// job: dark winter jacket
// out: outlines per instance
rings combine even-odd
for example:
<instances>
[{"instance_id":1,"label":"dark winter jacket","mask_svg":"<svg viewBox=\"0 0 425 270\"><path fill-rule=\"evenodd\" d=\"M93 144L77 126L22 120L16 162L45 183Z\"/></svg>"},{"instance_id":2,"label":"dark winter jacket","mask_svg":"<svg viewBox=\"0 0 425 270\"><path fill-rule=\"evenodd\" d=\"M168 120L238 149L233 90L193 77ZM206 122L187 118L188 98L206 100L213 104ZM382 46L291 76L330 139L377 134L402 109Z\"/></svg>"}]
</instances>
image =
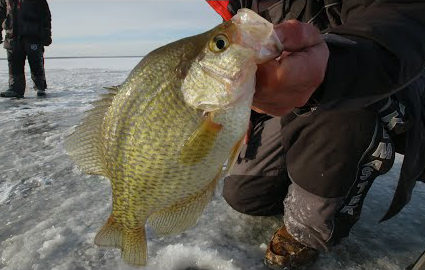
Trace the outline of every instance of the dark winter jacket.
<instances>
[{"instance_id":1,"label":"dark winter jacket","mask_svg":"<svg viewBox=\"0 0 425 270\"><path fill-rule=\"evenodd\" d=\"M330 51L330 55L325 80L313 97L313 102L317 102L320 108L342 108L353 109L368 106L387 97L394 95L406 106L411 126L406 135L407 140L403 148L405 155L398 186L391 206L384 219L390 218L399 212L409 200L414 186L417 180L425 181L425 72L425 0L409 1L403 0L264 0L232 0L228 1L208 1L226 20L239 9L245 7L252 9L271 22L276 23L289 19L296 19L314 24L323 32Z\"/></svg>"},{"instance_id":2,"label":"dark winter jacket","mask_svg":"<svg viewBox=\"0 0 425 270\"><path fill-rule=\"evenodd\" d=\"M6 33L5 37L4 46L7 49L12 49L15 41L19 39L23 38L31 42L38 43L47 46L51 44L51 15L48 4L46 0L0 0L0 21L1 23L0 30L4 29Z\"/></svg>"}]
</instances>

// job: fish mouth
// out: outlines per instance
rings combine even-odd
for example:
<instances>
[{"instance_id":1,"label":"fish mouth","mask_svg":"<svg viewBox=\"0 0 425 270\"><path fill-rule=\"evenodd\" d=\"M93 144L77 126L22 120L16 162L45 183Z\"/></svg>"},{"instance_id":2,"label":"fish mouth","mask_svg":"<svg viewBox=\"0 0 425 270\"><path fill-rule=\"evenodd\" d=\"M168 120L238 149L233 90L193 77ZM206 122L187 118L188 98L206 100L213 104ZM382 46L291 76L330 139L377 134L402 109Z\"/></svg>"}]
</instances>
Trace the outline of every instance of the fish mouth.
<instances>
[{"instance_id":1,"label":"fish mouth","mask_svg":"<svg viewBox=\"0 0 425 270\"><path fill-rule=\"evenodd\" d=\"M238 43L245 47L253 49L256 54L255 56L257 64L261 64L279 56L283 50L283 45L274 30L274 25L250 9L243 8L239 10L237 14L232 19L233 22L239 30L240 34L236 36L236 43Z\"/></svg>"}]
</instances>

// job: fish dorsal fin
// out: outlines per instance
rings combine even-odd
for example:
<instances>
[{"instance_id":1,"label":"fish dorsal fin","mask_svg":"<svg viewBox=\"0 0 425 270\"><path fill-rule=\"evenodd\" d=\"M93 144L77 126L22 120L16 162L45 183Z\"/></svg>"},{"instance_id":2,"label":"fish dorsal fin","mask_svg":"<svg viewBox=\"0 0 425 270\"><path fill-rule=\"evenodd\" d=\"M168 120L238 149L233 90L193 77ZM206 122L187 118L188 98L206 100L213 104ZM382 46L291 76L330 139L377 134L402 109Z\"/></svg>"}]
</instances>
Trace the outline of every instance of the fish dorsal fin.
<instances>
[{"instance_id":1,"label":"fish dorsal fin","mask_svg":"<svg viewBox=\"0 0 425 270\"><path fill-rule=\"evenodd\" d=\"M105 88L109 92L101 95L101 99L92 103L94 107L86 113L86 115L82 122L78 125L73 133L65 139L65 148L67 152L73 159L81 169L83 171L88 174L101 175L106 176L102 156L101 133L101 128L105 114L119 90L119 86Z\"/></svg>"}]
</instances>

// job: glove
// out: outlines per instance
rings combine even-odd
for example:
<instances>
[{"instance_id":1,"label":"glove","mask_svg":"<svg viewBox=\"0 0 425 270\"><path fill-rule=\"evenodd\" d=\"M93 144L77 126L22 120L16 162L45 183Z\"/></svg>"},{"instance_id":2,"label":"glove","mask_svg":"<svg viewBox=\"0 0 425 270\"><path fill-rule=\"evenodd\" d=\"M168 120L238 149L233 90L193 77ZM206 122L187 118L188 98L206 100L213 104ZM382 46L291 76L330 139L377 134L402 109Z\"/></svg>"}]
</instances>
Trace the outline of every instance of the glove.
<instances>
[{"instance_id":1,"label":"glove","mask_svg":"<svg viewBox=\"0 0 425 270\"><path fill-rule=\"evenodd\" d=\"M43 40L43 44L44 46L48 46L51 45L52 41L52 38L50 37L48 37Z\"/></svg>"},{"instance_id":2,"label":"glove","mask_svg":"<svg viewBox=\"0 0 425 270\"><path fill-rule=\"evenodd\" d=\"M49 46L52 42L52 35L51 30L46 28L47 29L44 29L42 36L42 45L47 46Z\"/></svg>"}]
</instances>

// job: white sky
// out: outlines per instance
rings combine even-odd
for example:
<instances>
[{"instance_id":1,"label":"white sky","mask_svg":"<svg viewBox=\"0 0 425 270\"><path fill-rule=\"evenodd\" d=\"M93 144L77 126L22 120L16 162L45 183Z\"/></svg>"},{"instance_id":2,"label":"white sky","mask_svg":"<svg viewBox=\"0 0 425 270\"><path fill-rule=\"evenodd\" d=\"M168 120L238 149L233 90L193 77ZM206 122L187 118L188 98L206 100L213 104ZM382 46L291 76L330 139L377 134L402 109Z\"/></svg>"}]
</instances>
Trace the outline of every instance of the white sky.
<instances>
[{"instance_id":1,"label":"white sky","mask_svg":"<svg viewBox=\"0 0 425 270\"><path fill-rule=\"evenodd\" d=\"M221 19L204 0L48 0L52 15L53 44L46 49L46 56L83 56L144 55L153 49L157 47L178 39L205 31L220 23ZM0 49L0 57L6 57L5 49Z\"/></svg>"}]
</instances>

